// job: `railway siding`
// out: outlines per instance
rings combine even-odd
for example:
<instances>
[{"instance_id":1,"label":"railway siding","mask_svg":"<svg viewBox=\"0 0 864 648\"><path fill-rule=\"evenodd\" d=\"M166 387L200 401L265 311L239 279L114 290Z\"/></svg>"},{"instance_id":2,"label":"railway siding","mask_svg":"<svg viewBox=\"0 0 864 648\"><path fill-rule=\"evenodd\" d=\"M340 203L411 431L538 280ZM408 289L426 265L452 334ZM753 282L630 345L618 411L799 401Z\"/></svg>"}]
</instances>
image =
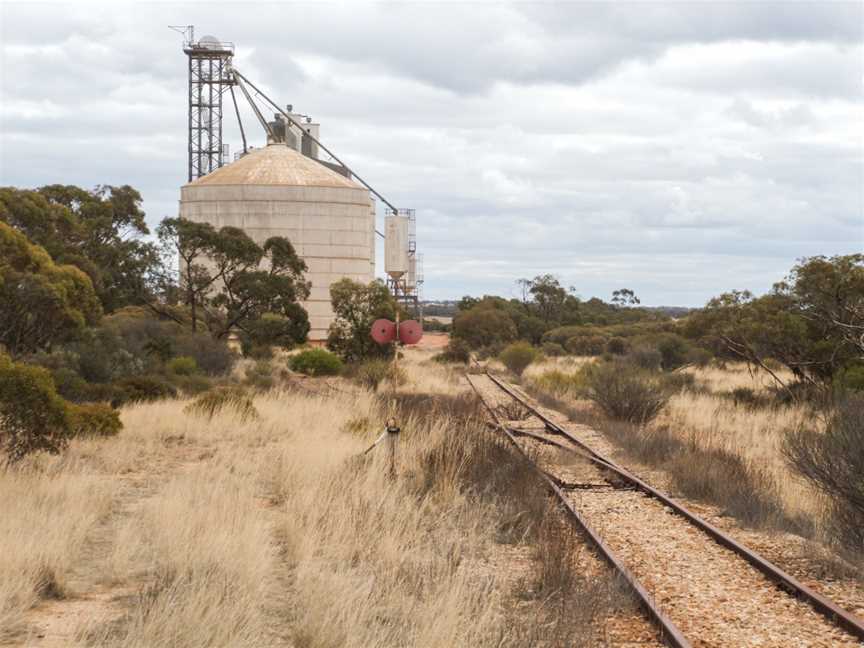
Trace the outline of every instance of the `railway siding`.
<instances>
[{"instance_id":1,"label":"railway siding","mask_svg":"<svg viewBox=\"0 0 864 648\"><path fill-rule=\"evenodd\" d=\"M536 464L564 489L562 494L648 593L659 614L666 615L693 646L843 646L856 647L864 643L820 613L808 602L795 597L729 547L724 546L661 501L635 489L596 459L586 458L586 451L568 452L549 444L572 445L548 427L542 418L525 410L518 421L500 421L517 436L511 437ZM487 375L472 375L468 380L498 416L512 413L514 399L532 406L529 399L508 384L509 395ZM611 453L611 446L593 429L568 425L566 431L604 457Z\"/></svg>"}]
</instances>

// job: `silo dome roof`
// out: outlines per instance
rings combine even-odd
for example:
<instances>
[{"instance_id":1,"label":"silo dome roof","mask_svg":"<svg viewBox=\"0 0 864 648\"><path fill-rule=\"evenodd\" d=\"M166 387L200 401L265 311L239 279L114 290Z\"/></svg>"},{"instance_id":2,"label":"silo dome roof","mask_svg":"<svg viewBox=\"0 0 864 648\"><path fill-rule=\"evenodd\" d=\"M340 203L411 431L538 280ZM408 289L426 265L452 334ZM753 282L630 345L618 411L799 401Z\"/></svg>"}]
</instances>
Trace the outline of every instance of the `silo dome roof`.
<instances>
[{"instance_id":1,"label":"silo dome roof","mask_svg":"<svg viewBox=\"0 0 864 648\"><path fill-rule=\"evenodd\" d=\"M223 185L268 185L361 188L358 184L284 144L277 143L258 149L254 149L239 159L187 184L186 186Z\"/></svg>"}]
</instances>

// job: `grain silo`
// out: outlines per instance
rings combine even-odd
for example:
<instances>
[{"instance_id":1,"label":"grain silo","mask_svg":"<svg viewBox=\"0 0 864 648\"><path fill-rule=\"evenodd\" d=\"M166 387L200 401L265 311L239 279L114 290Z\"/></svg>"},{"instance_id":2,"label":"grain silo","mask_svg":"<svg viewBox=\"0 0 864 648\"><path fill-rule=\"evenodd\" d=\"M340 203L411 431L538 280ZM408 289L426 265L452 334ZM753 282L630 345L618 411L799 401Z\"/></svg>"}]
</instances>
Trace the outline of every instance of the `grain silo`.
<instances>
[{"instance_id":1,"label":"grain silo","mask_svg":"<svg viewBox=\"0 0 864 648\"><path fill-rule=\"evenodd\" d=\"M329 293L330 284L344 277L368 284L374 278L375 240L374 204L368 190L318 161L304 155L283 143L272 143L263 148L251 150L241 158L187 184L181 188L180 216L193 221L211 223L214 227L233 226L242 228L259 244L272 236L282 236L290 240L308 267L307 279L312 283L310 298L303 304L309 314L311 342L324 340L333 317Z\"/></svg>"}]
</instances>

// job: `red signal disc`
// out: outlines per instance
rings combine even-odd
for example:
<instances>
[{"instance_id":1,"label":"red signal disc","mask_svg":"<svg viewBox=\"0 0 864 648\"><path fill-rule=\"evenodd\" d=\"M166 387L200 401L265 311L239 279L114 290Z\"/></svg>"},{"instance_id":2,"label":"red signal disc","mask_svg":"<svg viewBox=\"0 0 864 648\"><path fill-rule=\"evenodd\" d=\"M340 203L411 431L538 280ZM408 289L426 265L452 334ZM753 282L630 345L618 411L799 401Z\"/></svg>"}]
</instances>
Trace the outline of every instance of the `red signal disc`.
<instances>
[{"instance_id":1,"label":"red signal disc","mask_svg":"<svg viewBox=\"0 0 864 648\"><path fill-rule=\"evenodd\" d=\"M371 330L371 337L379 344L386 344L395 340L396 334L396 326L394 322L386 319L378 319L373 324Z\"/></svg>"},{"instance_id":2,"label":"red signal disc","mask_svg":"<svg viewBox=\"0 0 864 648\"><path fill-rule=\"evenodd\" d=\"M416 344L422 338L423 332L420 323L414 320L408 320L399 324L399 333L400 341L406 345Z\"/></svg>"}]
</instances>

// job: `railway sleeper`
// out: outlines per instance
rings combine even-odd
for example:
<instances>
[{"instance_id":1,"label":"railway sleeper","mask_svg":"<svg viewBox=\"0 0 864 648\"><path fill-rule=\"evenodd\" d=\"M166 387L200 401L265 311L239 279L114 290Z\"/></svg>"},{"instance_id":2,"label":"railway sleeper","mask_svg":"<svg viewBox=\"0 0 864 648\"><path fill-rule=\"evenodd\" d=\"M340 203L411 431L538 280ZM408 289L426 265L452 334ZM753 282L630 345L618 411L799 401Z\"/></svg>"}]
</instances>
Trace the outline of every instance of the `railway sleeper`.
<instances>
[{"instance_id":1,"label":"railway sleeper","mask_svg":"<svg viewBox=\"0 0 864 648\"><path fill-rule=\"evenodd\" d=\"M543 471L546 476L559 488L565 491L588 490L613 490L632 491L637 490L633 486L620 482L613 482L609 481L603 482L568 482L550 473Z\"/></svg>"}]
</instances>

